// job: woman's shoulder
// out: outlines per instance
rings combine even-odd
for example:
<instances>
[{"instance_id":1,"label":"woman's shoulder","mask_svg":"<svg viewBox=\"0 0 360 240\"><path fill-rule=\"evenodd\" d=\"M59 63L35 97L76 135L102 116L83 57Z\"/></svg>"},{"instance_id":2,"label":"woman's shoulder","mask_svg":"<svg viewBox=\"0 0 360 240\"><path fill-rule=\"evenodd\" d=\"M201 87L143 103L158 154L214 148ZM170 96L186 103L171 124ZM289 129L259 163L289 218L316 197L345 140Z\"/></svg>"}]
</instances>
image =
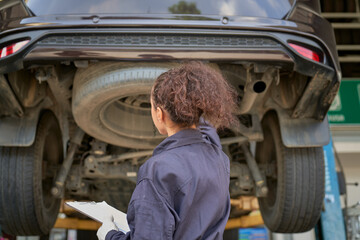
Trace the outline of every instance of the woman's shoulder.
<instances>
[{"instance_id":1,"label":"woman's shoulder","mask_svg":"<svg viewBox=\"0 0 360 240\"><path fill-rule=\"evenodd\" d=\"M139 177L142 178L148 178L153 180L154 178L162 175L171 173L172 174L177 173L181 163L180 159L182 158L175 152L173 151L167 151L160 154L153 156L146 161L140 168L139 173Z\"/></svg>"},{"instance_id":2,"label":"woman's shoulder","mask_svg":"<svg viewBox=\"0 0 360 240\"><path fill-rule=\"evenodd\" d=\"M141 167L139 171L138 179L138 183L145 179L152 181L155 187L160 193L168 198L176 193L184 184L190 180L192 176L183 167L181 163L181 158L175 153L171 151L168 151L152 157L145 162Z\"/></svg>"}]
</instances>

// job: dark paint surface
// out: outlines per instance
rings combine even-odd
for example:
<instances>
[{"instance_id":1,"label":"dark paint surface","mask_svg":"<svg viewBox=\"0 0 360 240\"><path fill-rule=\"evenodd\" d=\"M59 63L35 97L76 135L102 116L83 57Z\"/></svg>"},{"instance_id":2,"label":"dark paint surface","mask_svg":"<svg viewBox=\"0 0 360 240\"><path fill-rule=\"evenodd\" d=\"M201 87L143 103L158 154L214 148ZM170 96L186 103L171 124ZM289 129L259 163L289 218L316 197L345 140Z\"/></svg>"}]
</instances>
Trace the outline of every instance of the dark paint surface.
<instances>
[{"instance_id":1,"label":"dark paint surface","mask_svg":"<svg viewBox=\"0 0 360 240\"><path fill-rule=\"evenodd\" d=\"M142 0L130 1L118 1L112 0L100 1L90 0L86 1L80 0L49 1L41 0L28 0L26 4L21 0L0 1L0 39L16 32L35 29L76 28L128 28L137 28L186 29L191 32L195 29L248 30L262 31L278 33L285 32L306 37L321 44L323 49L332 61L340 78L340 69L337 57L335 39L331 25L320 15L320 8L319 1L307 0L254 0L200 0L193 2L168 0L165 5L163 1L146 1ZM130 3L124 8L122 3Z\"/></svg>"},{"instance_id":2,"label":"dark paint surface","mask_svg":"<svg viewBox=\"0 0 360 240\"><path fill-rule=\"evenodd\" d=\"M116 0L88 0L84 1L76 0L28 0L27 5L35 15L90 14L137 14L141 15L154 14L188 14L209 15L232 16L249 16L258 17L283 18L291 8L293 0L195 0L191 1L177 0L169 0L165 1L161 0L124 0L120 1Z\"/></svg>"}]
</instances>

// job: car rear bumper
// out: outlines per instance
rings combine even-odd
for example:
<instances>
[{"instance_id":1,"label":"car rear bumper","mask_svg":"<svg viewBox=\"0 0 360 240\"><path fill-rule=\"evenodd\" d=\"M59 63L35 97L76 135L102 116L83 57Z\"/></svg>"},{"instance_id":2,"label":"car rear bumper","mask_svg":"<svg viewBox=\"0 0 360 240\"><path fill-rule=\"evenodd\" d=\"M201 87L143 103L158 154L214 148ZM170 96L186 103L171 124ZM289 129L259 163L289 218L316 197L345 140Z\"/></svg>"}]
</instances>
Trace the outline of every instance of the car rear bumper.
<instances>
[{"instance_id":1,"label":"car rear bumper","mask_svg":"<svg viewBox=\"0 0 360 240\"><path fill-rule=\"evenodd\" d=\"M0 46L8 42L14 42L18 39L31 39L25 48L13 55L0 60L1 64L0 72L4 73L15 70L21 66L20 62L47 61L51 60L62 61L69 60L73 61L78 60L173 60L182 59L223 60L246 62L265 62L269 64L286 66L305 75L313 76L319 71L331 78L336 74L330 57L322 47L316 42L306 38L290 34L259 31L229 30L171 29L93 29L54 29L31 31L26 31L14 34L1 39ZM289 40L304 43L324 52L324 63L318 63L300 56L288 44Z\"/></svg>"}]
</instances>

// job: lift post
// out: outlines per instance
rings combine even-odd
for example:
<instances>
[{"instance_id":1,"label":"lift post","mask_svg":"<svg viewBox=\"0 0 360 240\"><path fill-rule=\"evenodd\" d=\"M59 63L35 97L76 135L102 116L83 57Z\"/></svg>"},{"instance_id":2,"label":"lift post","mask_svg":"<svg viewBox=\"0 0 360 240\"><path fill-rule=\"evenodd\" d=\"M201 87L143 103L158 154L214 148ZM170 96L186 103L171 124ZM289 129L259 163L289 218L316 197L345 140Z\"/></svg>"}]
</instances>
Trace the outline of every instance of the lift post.
<instances>
[{"instance_id":1,"label":"lift post","mask_svg":"<svg viewBox=\"0 0 360 240\"><path fill-rule=\"evenodd\" d=\"M321 235L321 238L318 236L317 239L321 239L327 240L330 239L345 240L346 236L344 218L341 207L340 198L339 187L336 169L335 160L335 156L333 146L333 142L330 138L330 143L323 147L324 151L325 167L325 191L324 206L324 210L321 215L320 226L321 232L317 235Z\"/></svg>"}]
</instances>

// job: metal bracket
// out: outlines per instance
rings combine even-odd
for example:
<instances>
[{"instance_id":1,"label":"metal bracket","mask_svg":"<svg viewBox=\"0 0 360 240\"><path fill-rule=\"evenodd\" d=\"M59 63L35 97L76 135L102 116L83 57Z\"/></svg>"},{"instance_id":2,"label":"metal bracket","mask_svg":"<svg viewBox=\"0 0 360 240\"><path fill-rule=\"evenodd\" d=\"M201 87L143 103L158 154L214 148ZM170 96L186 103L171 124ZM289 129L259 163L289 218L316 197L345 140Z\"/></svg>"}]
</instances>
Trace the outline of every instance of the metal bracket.
<instances>
[{"instance_id":1,"label":"metal bracket","mask_svg":"<svg viewBox=\"0 0 360 240\"><path fill-rule=\"evenodd\" d=\"M253 114L252 116L251 114L251 127L248 127L243 124L240 121L239 128L237 129L231 129L233 130L238 133L239 133L248 139L246 140L249 141L263 141L263 134L259 116L257 114Z\"/></svg>"},{"instance_id":2,"label":"metal bracket","mask_svg":"<svg viewBox=\"0 0 360 240\"><path fill-rule=\"evenodd\" d=\"M59 104L61 108L68 113L71 113L71 108L69 100L68 100L71 96L71 92L66 88L66 84L62 84L59 79L55 69L54 67L49 67L45 68L41 68L37 69L35 76L38 80L40 82L46 81L48 84L56 100Z\"/></svg>"}]
</instances>

